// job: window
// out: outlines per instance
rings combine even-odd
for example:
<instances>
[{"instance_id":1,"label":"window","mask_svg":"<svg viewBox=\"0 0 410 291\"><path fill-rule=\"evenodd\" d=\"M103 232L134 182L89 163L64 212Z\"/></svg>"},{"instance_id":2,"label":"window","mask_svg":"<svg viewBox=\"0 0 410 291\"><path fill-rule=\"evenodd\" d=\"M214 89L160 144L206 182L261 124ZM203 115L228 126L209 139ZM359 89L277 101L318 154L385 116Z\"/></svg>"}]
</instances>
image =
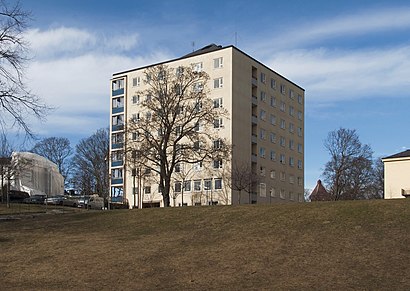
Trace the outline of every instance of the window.
<instances>
[{"instance_id":1,"label":"window","mask_svg":"<svg viewBox=\"0 0 410 291\"><path fill-rule=\"evenodd\" d=\"M260 183L260 197L266 197L266 184L264 183Z\"/></svg>"},{"instance_id":2,"label":"window","mask_svg":"<svg viewBox=\"0 0 410 291\"><path fill-rule=\"evenodd\" d=\"M299 186L302 186L303 182L303 181L302 177L297 177L297 182Z\"/></svg>"},{"instance_id":3,"label":"window","mask_svg":"<svg viewBox=\"0 0 410 291\"><path fill-rule=\"evenodd\" d=\"M201 129L200 123L198 122L195 124L194 131L199 132Z\"/></svg>"},{"instance_id":4,"label":"window","mask_svg":"<svg viewBox=\"0 0 410 291\"><path fill-rule=\"evenodd\" d=\"M194 183L194 191L201 191L201 180L195 180Z\"/></svg>"},{"instance_id":5,"label":"window","mask_svg":"<svg viewBox=\"0 0 410 291\"><path fill-rule=\"evenodd\" d=\"M261 101L266 102L266 92L262 91L260 93L260 97Z\"/></svg>"},{"instance_id":6,"label":"window","mask_svg":"<svg viewBox=\"0 0 410 291\"><path fill-rule=\"evenodd\" d=\"M276 116L272 114L270 116L270 122L272 125L276 125Z\"/></svg>"},{"instance_id":7,"label":"window","mask_svg":"<svg viewBox=\"0 0 410 291\"><path fill-rule=\"evenodd\" d=\"M200 150L200 141L195 141L193 145L194 150L196 150L196 151Z\"/></svg>"},{"instance_id":8,"label":"window","mask_svg":"<svg viewBox=\"0 0 410 291\"><path fill-rule=\"evenodd\" d=\"M284 119L281 119L280 123L280 127L281 129L285 129L286 127L286 123Z\"/></svg>"},{"instance_id":9,"label":"window","mask_svg":"<svg viewBox=\"0 0 410 291\"><path fill-rule=\"evenodd\" d=\"M132 139L133 141L137 141L139 138L139 132L133 132L132 135Z\"/></svg>"},{"instance_id":10,"label":"window","mask_svg":"<svg viewBox=\"0 0 410 291\"><path fill-rule=\"evenodd\" d=\"M298 119L301 120L302 120L302 112L300 111L298 111Z\"/></svg>"},{"instance_id":11,"label":"window","mask_svg":"<svg viewBox=\"0 0 410 291\"><path fill-rule=\"evenodd\" d=\"M302 169L302 161L300 160L298 160L298 169Z\"/></svg>"},{"instance_id":12,"label":"window","mask_svg":"<svg viewBox=\"0 0 410 291\"><path fill-rule=\"evenodd\" d=\"M289 123L289 132L292 133L294 132L294 124L293 123Z\"/></svg>"},{"instance_id":13,"label":"window","mask_svg":"<svg viewBox=\"0 0 410 291\"><path fill-rule=\"evenodd\" d=\"M222 88L223 86L223 79L222 77L220 78L214 79L214 86L215 90L217 88Z\"/></svg>"},{"instance_id":14,"label":"window","mask_svg":"<svg viewBox=\"0 0 410 291\"><path fill-rule=\"evenodd\" d=\"M266 174L266 168L262 166L260 168L260 174L261 176L265 176Z\"/></svg>"},{"instance_id":15,"label":"window","mask_svg":"<svg viewBox=\"0 0 410 291\"><path fill-rule=\"evenodd\" d=\"M270 153L270 160L272 161L276 161L276 154L274 150L271 150Z\"/></svg>"},{"instance_id":16,"label":"window","mask_svg":"<svg viewBox=\"0 0 410 291\"><path fill-rule=\"evenodd\" d=\"M180 66L176 68L176 76L178 77L182 76L184 72L184 68Z\"/></svg>"},{"instance_id":17,"label":"window","mask_svg":"<svg viewBox=\"0 0 410 291\"><path fill-rule=\"evenodd\" d=\"M294 140L291 140L290 138L289 143L289 148L290 150L294 150Z\"/></svg>"},{"instance_id":18,"label":"window","mask_svg":"<svg viewBox=\"0 0 410 291\"><path fill-rule=\"evenodd\" d=\"M175 166L175 171L176 173L180 173L181 171L181 164L180 163L176 163Z\"/></svg>"},{"instance_id":19,"label":"window","mask_svg":"<svg viewBox=\"0 0 410 291\"><path fill-rule=\"evenodd\" d=\"M214 160L213 163L213 168L215 169L222 168L222 159L216 159L218 160Z\"/></svg>"},{"instance_id":20,"label":"window","mask_svg":"<svg viewBox=\"0 0 410 291\"><path fill-rule=\"evenodd\" d=\"M200 82L196 82L198 83L194 83L193 86L193 91L196 93L202 92L203 88L203 84Z\"/></svg>"},{"instance_id":21,"label":"window","mask_svg":"<svg viewBox=\"0 0 410 291\"><path fill-rule=\"evenodd\" d=\"M214 119L214 128L219 128L223 127L223 123L222 118L217 118L219 119Z\"/></svg>"},{"instance_id":22,"label":"window","mask_svg":"<svg viewBox=\"0 0 410 291\"><path fill-rule=\"evenodd\" d=\"M112 144L115 144L122 143L124 138L123 137L123 133L116 133L112 134Z\"/></svg>"},{"instance_id":23,"label":"window","mask_svg":"<svg viewBox=\"0 0 410 291\"><path fill-rule=\"evenodd\" d=\"M153 114L149 111L147 111L146 114L146 119L149 120L151 119L152 115Z\"/></svg>"},{"instance_id":24,"label":"window","mask_svg":"<svg viewBox=\"0 0 410 291\"><path fill-rule=\"evenodd\" d=\"M261 75L261 82L265 84L266 82L266 77L265 73L262 73L262 71L260 77Z\"/></svg>"},{"instance_id":25,"label":"window","mask_svg":"<svg viewBox=\"0 0 410 291\"><path fill-rule=\"evenodd\" d=\"M286 164L286 159L284 154L281 154L280 157L280 163L282 164Z\"/></svg>"},{"instance_id":26,"label":"window","mask_svg":"<svg viewBox=\"0 0 410 291\"><path fill-rule=\"evenodd\" d=\"M136 87L140 86L140 77L134 77L133 80L133 86Z\"/></svg>"},{"instance_id":27,"label":"window","mask_svg":"<svg viewBox=\"0 0 410 291\"><path fill-rule=\"evenodd\" d=\"M175 182L174 187L174 191L177 192L181 192L182 186L181 182Z\"/></svg>"},{"instance_id":28,"label":"window","mask_svg":"<svg viewBox=\"0 0 410 291\"><path fill-rule=\"evenodd\" d=\"M286 173L285 172L281 172L280 175L280 179L281 181L285 181L286 179Z\"/></svg>"},{"instance_id":29,"label":"window","mask_svg":"<svg viewBox=\"0 0 410 291\"><path fill-rule=\"evenodd\" d=\"M151 172L151 168L147 168L149 167L145 168L144 173L144 175L149 175Z\"/></svg>"},{"instance_id":30,"label":"window","mask_svg":"<svg viewBox=\"0 0 410 291\"><path fill-rule=\"evenodd\" d=\"M197 100L199 101L196 101L194 107L196 112L200 112L202 110L202 106L203 106L201 101Z\"/></svg>"},{"instance_id":31,"label":"window","mask_svg":"<svg viewBox=\"0 0 410 291\"><path fill-rule=\"evenodd\" d=\"M150 102L152 98L151 99L151 95L147 95L145 98L146 103L147 102Z\"/></svg>"},{"instance_id":32,"label":"window","mask_svg":"<svg viewBox=\"0 0 410 291\"><path fill-rule=\"evenodd\" d=\"M260 111L260 119L262 120L266 120L266 111L262 109Z\"/></svg>"},{"instance_id":33,"label":"window","mask_svg":"<svg viewBox=\"0 0 410 291\"><path fill-rule=\"evenodd\" d=\"M285 191L286 190L282 189L280 191L280 197L281 199L285 199Z\"/></svg>"},{"instance_id":34,"label":"window","mask_svg":"<svg viewBox=\"0 0 410 291\"><path fill-rule=\"evenodd\" d=\"M144 189L144 193L146 194L150 194L151 192L151 186L145 186Z\"/></svg>"},{"instance_id":35,"label":"window","mask_svg":"<svg viewBox=\"0 0 410 291\"><path fill-rule=\"evenodd\" d=\"M286 91L286 89L285 85L281 84L280 87L281 94L285 95Z\"/></svg>"},{"instance_id":36,"label":"window","mask_svg":"<svg viewBox=\"0 0 410 291\"><path fill-rule=\"evenodd\" d=\"M222 68L223 66L223 58L222 57L214 59L214 66L215 70L217 68Z\"/></svg>"},{"instance_id":37,"label":"window","mask_svg":"<svg viewBox=\"0 0 410 291\"><path fill-rule=\"evenodd\" d=\"M294 158L293 157L289 157L289 164L292 168L294 165Z\"/></svg>"},{"instance_id":38,"label":"window","mask_svg":"<svg viewBox=\"0 0 410 291\"><path fill-rule=\"evenodd\" d=\"M265 158L265 148L264 147L260 147L259 151L259 155L260 157Z\"/></svg>"},{"instance_id":39,"label":"window","mask_svg":"<svg viewBox=\"0 0 410 291\"><path fill-rule=\"evenodd\" d=\"M176 126L175 131L175 133L178 137L180 135L182 131L182 127L180 126Z\"/></svg>"},{"instance_id":40,"label":"window","mask_svg":"<svg viewBox=\"0 0 410 291\"><path fill-rule=\"evenodd\" d=\"M202 162L199 162L195 163L193 167L194 167L194 170L198 171L202 169Z\"/></svg>"},{"instance_id":41,"label":"window","mask_svg":"<svg viewBox=\"0 0 410 291\"><path fill-rule=\"evenodd\" d=\"M294 195L292 191L290 191L289 194L289 200L294 200Z\"/></svg>"},{"instance_id":42,"label":"window","mask_svg":"<svg viewBox=\"0 0 410 291\"><path fill-rule=\"evenodd\" d=\"M132 98L132 103L135 104L139 104L140 102L140 96L138 95L134 95Z\"/></svg>"},{"instance_id":43,"label":"window","mask_svg":"<svg viewBox=\"0 0 410 291\"><path fill-rule=\"evenodd\" d=\"M124 97L121 97L117 98L113 98L112 101L112 107L115 108L119 108L124 107Z\"/></svg>"},{"instance_id":44,"label":"window","mask_svg":"<svg viewBox=\"0 0 410 291\"><path fill-rule=\"evenodd\" d=\"M121 89L125 88L124 87L124 79L119 79L112 82L112 90L115 91Z\"/></svg>"},{"instance_id":45,"label":"window","mask_svg":"<svg viewBox=\"0 0 410 291\"><path fill-rule=\"evenodd\" d=\"M204 190L212 190L212 181L211 179L208 179L204 180Z\"/></svg>"},{"instance_id":46,"label":"window","mask_svg":"<svg viewBox=\"0 0 410 291\"><path fill-rule=\"evenodd\" d=\"M290 175L289 178L289 182L290 184L294 184L295 177L292 175Z\"/></svg>"},{"instance_id":47,"label":"window","mask_svg":"<svg viewBox=\"0 0 410 291\"><path fill-rule=\"evenodd\" d=\"M197 63L193 64L193 72L201 72L203 67L203 66L202 62Z\"/></svg>"},{"instance_id":48,"label":"window","mask_svg":"<svg viewBox=\"0 0 410 291\"><path fill-rule=\"evenodd\" d=\"M276 88L276 80L272 78L271 79L271 88L275 90Z\"/></svg>"},{"instance_id":49,"label":"window","mask_svg":"<svg viewBox=\"0 0 410 291\"><path fill-rule=\"evenodd\" d=\"M214 181L214 189L217 190L221 190L222 188L222 179L220 178L216 178Z\"/></svg>"},{"instance_id":50,"label":"window","mask_svg":"<svg viewBox=\"0 0 410 291\"><path fill-rule=\"evenodd\" d=\"M290 116L294 116L294 107L293 106L289 106L289 114Z\"/></svg>"},{"instance_id":51,"label":"window","mask_svg":"<svg viewBox=\"0 0 410 291\"><path fill-rule=\"evenodd\" d=\"M303 149L302 144L299 143L297 147L298 148L298 152L301 153L303 152Z\"/></svg>"},{"instance_id":52,"label":"window","mask_svg":"<svg viewBox=\"0 0 410 291\"><path fill-rule=\"evenodd\" d=\"M124 115L115 115L117 116L113 116L112 119L112 124L115 125L123 125L124 123Z\"/></svg>"},{"instance_id":53,"label":"window","mask_svg":"<svg viewBox=\"0 0 410 291\"><path fill-rule=\"evenodd\" d=\"M301 95L298 95L298 103L301 104L303 103L303 99Z\"/></svg>"},{"instance_id":54,"label":"window","mask_svg":"<svg viewBox=\"0 0 410 291\"><path fill-rule=\"evenodd\" d=\"M280 110L283 112L287 111L286 110L286 106L285 102L281 101L280 106Z\"/></svg>"},{"instance_id":55,"label":"window","mask_svg":"<svg viewBox=\"0 0 410 291\"><path fill-rule=\"evenodd\" d=\"M191 191L191 181L189 180L187 181L185 181L184 184L184 191L189 192Z\"/></svg>"},{"instance_id":56,"label":"window","mask_svg":"<svg viewBox=\"0 0 410 291\"><path fill-rule=\"evenodd\" d=\"M285 147L286 140L284 136L283 138L281 135L280 140L280 146Z\"/></svg>"},{"instance_id":57,"label":"window","mask_svg":"<svg viewBox=\"0 0 410 291\"><path fill-rule=\"evenodd\" d=\"M266 133L265 129L262 129L261 127L260 132L260 138L261 140L265 140L266 138Z\"/></svg>"},{"instance_id":58,"label":"window","mask_svg":"<svg viewBox=\"0 0 410 291\"><path fill-rule=\"evenodd\" d=\"M122 169L113 169L112 172L112 178L116 179L120 179L124 176L123 175Z\"/></svg>"},{"instance_id":59,"label":"window","mask_svg":"<svg viewBox=\"0 0 410 291\"><path fill-rule=\"evenodd\" d=\"M134 113L133 115L132 113L131 120L132 122L136 122L139 121L140 117L140 114L138 113Z\"/></svg>"},{"instance_id":60,"label":"window","mask_svg":"<svg viewBox=\"0 0 410 291\"><path fill-rule=\"evenodd\" d=\"M222 106L222 98L217 98L213 100L213 107L216 108L221 108Z\"/></svg>"},{"instance_id":61,"label":"window","mask_svg":"<svg viewBox=\"0 0 410 291\"><path fill-rule=\"evenodd\" d=\"M270 197L276 197L276 192L275 188L271 188L270 191Z\"/></svg>"},{"instance_id":62,"label":"window","mask_svg":"<svg viewBox=\"0 0 410 291\"><path fill-rule=\"evenodd\" d=\"M216 139L218 140L214 140L213 143L214 149L221 149L222 147L222 140L220 139Z\"/></svg>"},{"instance_id":63,"label":"window","mask_svg":"<svg viewBox=\"0 0 410 291\"><path fill-rule=\"evenodd\" d=\"M121 151L113 151L111 154L111 161L122 161L123 157L123 152Z\"/></svg>"},{"instance_id":64,"label":"window","mask_svg":"<svg viewBox=\"0 0 410 291\"><path fill-rule=\"evenodd\" d=\"M298 127L298 136L301 137L302 137L303 133L302 135L302 128Z\"/></svg>"},{"instance_id":65,"label":"window","mask_svg":"<svg viewBox=\"0 0 410 291\"><path fill-rule=\"evenodd\" d=\"M292 99L293 101L294 97L294 91L293 90L289 90L289 95L290 99Z\"/></svg>"},{"instance_id":66,"label":"window","mask_svg":"<svg viewBox=\"0 0 410 291\"><path fill-rule=\"evenodd\" d=\"M276 134L272 132L270 134L270 140L272 143L276 143Z\"/></svg>"},{"instance_id":67,"label":"window","mask_svg":"<svg viewBox=\"0 0 410 291\"><path fill-rule=\"evenodd\" d=\"M272 107L276 107L277 102L276 101L276 97L272 96L271 95L270 106Z\"/></svg>"},{"instance_id":68,"label":"window","mask_svg":"<svg viewBox=\"0 0 410 291\"><path fill-rule=\"evenodd\" d=\"M270 178L272 179L276 179L276 171L275 170L271 170L270 173Z\"/></svg>"}]
</instances>

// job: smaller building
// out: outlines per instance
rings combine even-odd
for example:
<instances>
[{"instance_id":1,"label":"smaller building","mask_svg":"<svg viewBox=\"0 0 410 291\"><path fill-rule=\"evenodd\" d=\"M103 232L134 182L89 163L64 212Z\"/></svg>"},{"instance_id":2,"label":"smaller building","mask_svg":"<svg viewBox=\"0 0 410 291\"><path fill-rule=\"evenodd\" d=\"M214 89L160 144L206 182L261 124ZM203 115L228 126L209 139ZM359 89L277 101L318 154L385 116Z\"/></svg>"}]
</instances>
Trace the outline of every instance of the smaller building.
<instances>
[{"instance_id":1,"label":"smaller building","mask_svg":"<svg viewBox=\"0 0 410 291\"><path fill-rule=\"evenodd\" d=\"M326 190L322 184L321 180L318 180L317 183L316 187L314 189L311 193L310 196L310 200L313 201L328 201L332 200L331 197L330 193Z\"/></svg>"},{"instance_id":2,"label":"smaller building","mask_svg":"<svg viewBox=\"0 0 410 291\"><path fill-rule=\"evenodd\" d=\"M405 150L405 151L383 158L382 160L384 164L384 199L392 199L410 197L410 150Z\"/></svg>"},{"instance_id":3,"label":"smaller building","mask_svg":"<svg viewBox=\"0 0 410 291\"><path fill-rule=\"evenodd\" d=\"M33 153L25 152L13 152L11 158L11 174L9 179L10 183L10 190L15 191L27 192L30 195L45 195L52 196L64 194L64 178L59 172L57 165L42 156ZM8 181L3 181L7 183Z\"/></svg>"}]
</instances>

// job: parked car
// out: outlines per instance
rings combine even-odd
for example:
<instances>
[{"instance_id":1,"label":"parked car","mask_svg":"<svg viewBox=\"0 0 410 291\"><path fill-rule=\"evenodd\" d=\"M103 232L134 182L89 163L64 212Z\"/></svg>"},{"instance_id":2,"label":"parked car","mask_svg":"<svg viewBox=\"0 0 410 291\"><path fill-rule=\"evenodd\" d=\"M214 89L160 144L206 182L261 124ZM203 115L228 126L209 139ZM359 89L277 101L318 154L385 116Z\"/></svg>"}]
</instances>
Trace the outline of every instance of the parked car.
<instances>
[{"instance_id":1,"label":"parked car","mask_svg":"<svg viewBox=\"0 0 410 291\"><path fill-rule=\"evenodd\" d=\"M88 209L95 209L102 210L104 207L104 200L103 198L98 196L99 195L91 195L93 196L89 196L89 198L87 206Z\"/></svg>"},{"instance_id":2,"label":"parked car","mask_svg":"<svg viewBox=\"0 0 410 291\"><path fill-rule=\"evenodd\" d=\"M82 195L84 196L79 196L78 201L78 205L76 205L80 208L87 208L88 203L89 199L90 196L88 195Z\"/></svg>"},{"instance_id":3,"label":"parked car","mask_svg":"<svg viewBox=\"0 0 410 291\"><path fill-rule=\"evenodd\" d=\"M30 197L28 193L21 191L11 190L9 193L9 201L12 202L20 203L24 201L24 199L28 198Z\"/></svg>"},{"instance_id":4,"label":"parked car","mask_svg":"<svg viewBox=\"0 0 410 291\"><path fill-rule=\"evenodd\" d=\"M47 198L46 198L44 203L47 204L60 205L62 206L64 202L64 197L66 196L62 195L58 195L54 196L51 196Z\"/></svg>"},{"instance_id":5,"label":"parked car","mask_svg":"<svg viewBox=\"0 0 410 291\"><path fill-rule=\"evenodd\" d=\"M74 196L64 196L63 200L63 204L64 206L77 207L79 204L78 197Z\"/></svg>"},{"instance_id":6,"label":"parked car","mask_svg":"<svg viewBox=\"0 0 410 291\"><path fill-rule=\"evenodd\" d=\"M32 204L44 204L46 197L45 195L33 195L33 196L26 198L23 201L23 203Z\"/></svg>"}]
</instances>

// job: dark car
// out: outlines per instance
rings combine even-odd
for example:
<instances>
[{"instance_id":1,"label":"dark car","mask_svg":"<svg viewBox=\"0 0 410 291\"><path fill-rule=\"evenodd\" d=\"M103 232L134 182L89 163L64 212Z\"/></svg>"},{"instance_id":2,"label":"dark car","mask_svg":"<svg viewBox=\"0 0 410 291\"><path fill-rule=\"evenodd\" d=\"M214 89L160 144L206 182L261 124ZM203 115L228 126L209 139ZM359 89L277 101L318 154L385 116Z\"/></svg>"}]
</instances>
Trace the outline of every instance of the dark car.
<instances>
[{"instance_id":1,"label":"dark car","mask_svg":"<svg viewBox=\"0 0 410 291\"><path fill-rule=\"evenodd\" d=\"M46 196L44 195L33 195L33 196L26 198L23 201L23 203L32 204L43 204L45 200Z\"/></svg>"},{"instance_id":2,"label":"dark car","mask_svg":"<svg viewBox=\"0 0 410 291\"><path fill-rule=\"evenodd\" d=\"M22 191L11 190L9 193L9 201L11 202L15 202L20 203L24 201L24 199L28 198L31 196L27 193Z\"/></svg>"},{"instance_id":3,"label":"dark car","mask_svg":"<svg viewBox=\"0 0 410 291\"><path fill-rule=\"evenodd\" d=\"M64 197L63 195L59 195L55 196L51 196L45 199L44 203L46 204L61 205L61 206L63 205Z\"/></svg>"}]
</instances>

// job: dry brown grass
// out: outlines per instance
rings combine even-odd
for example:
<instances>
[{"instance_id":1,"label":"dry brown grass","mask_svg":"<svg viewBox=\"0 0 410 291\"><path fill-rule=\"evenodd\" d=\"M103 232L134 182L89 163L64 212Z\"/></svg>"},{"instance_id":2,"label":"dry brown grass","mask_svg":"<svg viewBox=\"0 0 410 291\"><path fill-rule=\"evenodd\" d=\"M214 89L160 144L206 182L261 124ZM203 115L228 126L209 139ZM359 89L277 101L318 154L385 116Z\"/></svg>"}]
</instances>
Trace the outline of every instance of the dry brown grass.
<instances>
[{"instance_id":1,"label":"dry brown grass","mask_svg":"<svg viewBox=\"0 0 410 291\"><path fill-rule=\"evenodd\" d=\"M105 212L87 212L30 216L17 220L0 220L0 290L157 290L161 289L184 290L245 290L344 290L348 289L365 290L410 290L410 199L391 201L357 201L329 203L290 204L266 206L257 205L234 207L190 207L166 209L120 210Z\"/></svg>"}]
</instances>

